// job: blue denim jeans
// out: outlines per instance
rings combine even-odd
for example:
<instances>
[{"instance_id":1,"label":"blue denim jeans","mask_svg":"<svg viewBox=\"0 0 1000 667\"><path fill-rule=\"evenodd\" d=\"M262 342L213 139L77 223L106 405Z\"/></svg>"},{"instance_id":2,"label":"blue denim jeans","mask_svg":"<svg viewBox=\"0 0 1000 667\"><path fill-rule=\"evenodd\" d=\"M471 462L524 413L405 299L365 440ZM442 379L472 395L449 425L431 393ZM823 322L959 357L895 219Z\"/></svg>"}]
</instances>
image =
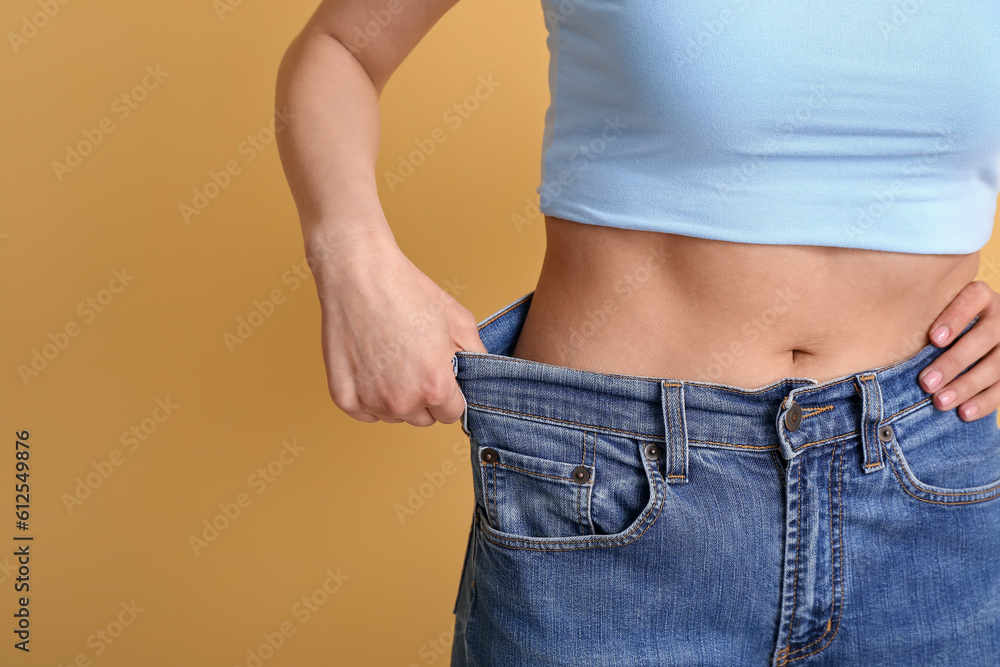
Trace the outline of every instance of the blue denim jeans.
<instances>
[{"instance_id":1,"label":"blue denim jeans","mask_svg":"<svg viewBox=\"0 0 1000 667\"><path fill-rule=\"evenodd\" d=\"M944 350L930 344L906 359L824 382L794 376L752 389L718 383L591 372L511 357L533 291L480 322L479 333L489 353L457 352L452 363L467 406L460 422L469 439L476 500L456 604L452 666L539 667L554 665L636 666L753 665L1000 665L1000 435L995 412L970 422L934 407L915 376Z\"/></svg>"}]
</instances>

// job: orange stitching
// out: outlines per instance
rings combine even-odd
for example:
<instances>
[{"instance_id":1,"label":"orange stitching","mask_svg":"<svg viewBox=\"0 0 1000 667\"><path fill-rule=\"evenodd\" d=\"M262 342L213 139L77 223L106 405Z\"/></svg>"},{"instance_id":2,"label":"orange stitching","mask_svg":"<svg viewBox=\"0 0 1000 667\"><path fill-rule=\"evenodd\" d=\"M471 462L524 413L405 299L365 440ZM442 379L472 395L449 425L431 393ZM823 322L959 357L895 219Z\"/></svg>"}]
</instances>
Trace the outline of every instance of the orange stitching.
<instances>
[{"instance_id":1,"label":"orange stitching","mask_svg":"<svg viewBox=\"0 0 1000 667\"><path fill-rule=\"evenodd\" d=\"M834 533L834 527L832 511L832 485L833 463L837 453L837 447L835 444L834 450L831 456L829 476L828 493L829 505L831 509L830 514L831 561L831 616L827 624L827 632L829 631L833 616L833 607L836 603L836 579L832 570L835 566Z\"/></svg>"},{"instance_id":2,"label":"orange stitching","mask_svg":"<svg viewBox=\"0 0 1000 667\"><path fill-rule=\"evenodd\" d=\"M696 443L720 445L728 447L761 450L773 450L781 447L778 445L769 445L765 446L737 444L711 441L695 440L689 439L688 443Z\"/></svg>"},{"instance_id":3,"label":"orange stitching","mask_svg":"<svg viewBox=\"0 0 1000 667\"><path fill-rule=\"evenodd\" d=\"M581 534L586 534L587 532L582 521L582 512L581 510L583 485L578 484L577 493L578 517L578 522ZM583 452L581 461L581 465L586 464L587 431L584 431L582 441Z\"/></svg>"},{"instance_id":4,"label":"orange stitching","mask_svg":"<svg viewBox=\"0 0 1000 667\"><path fill-rule=\"evenodd\" d=\"M535 540L531 538L509 537L499 538L497 539L504 539L513 541L532 542ZM647 507L641 516L640 521L630 532L635 531L652 509ZM656 489L659 483L658 481L654 486L653 501L655 504L657 496ZM626 536L628 533L612 539L619 539ZM646 467L648 474L648 461ZM611 540L605 539L606 542Z\"/></svg>"},{"instance_id":5,"label":"orange stitching","mask_svg":"<svg viewBox=\"0 0 1000 667\"><path fill-rule=\"evenodd\" d=\"M682 472L676 476L679 479L686 480L688 473L688 445L687 437L684 426L684 405L683 398L679 396L677 401L671 401L668 407L672 407L674 412L679 431L680 444L679 451L675 448L678 458L677 465ZM680 387L683 385L676 385Z\"/></svg>"},{"instance_id":6,"label":"orange stitching","mask_svg":"<svg viewBox=\"0 0 1000 667\"><path fill-rule=\"evenodd\" d=\"M493 483L492 487L493 493L494 515L494 519L497 525L498 530L500 529L499 518L496 499L497 495L497 474L495 461L492 466L493 472Z\"/></svg>"},{"instance_id":7,"label":"orange stitching","mask_svg":"<svg viewBox=\"0 0 1000 667\"><path fill-rule=\"evenodd\" d=\"M969 496L987 492L1000 488L1000 481L995 485L972 493L966 492L945 492L933 491L928 488L909 474L904 466L903 470L909 480L920 490L933 495L952 496ZM900 459L904 458L901 452L897 449ZM892 444L893 448L896 448L896 443L893 439Z\"/></svg>"},{"instance_id":8,"label":"orange stitching","mask_svg":"<svg viewBox=\"0 0 1000 667\"><path fill-rule=\"evenodd\" d=\"M632 539L620 544L596 544L584 547L571 547L556 549L547 549L528 547L524 547L508 545L498 541L485 532L482 533L483 537L488 541L502 547L521 550L546 551L555 551L578 550L597 548L608 548L618 546L623 546L636 540L643 535L658 517L662 508L662 502L657 513L639 535L637 535ZM507 540L512 538L503 538Z\"/></svg>"},{"instance_id":9,"label":"orange stitching","mask_svg":"<svg viewBox=\"0 0 1000 667\"><path fill-rule=\"evenodd\" d=\"M588 424L516 411L477 404L471 402L467 404L472 407L536 418L549 421L571 424L592 429L630 435L642 438L660 441L667 439L663 436L641 433L607 427ZM713 444L736 448L761 450L778 449L780 445L761 446L689 439L689 443ZM854 435L855 431L846 435Z\"/></svg>"},{"instance_id":10,"label":"orange stitching","mask_svg":"<svg viewBox=\"0 0 1000 667\"><path fill-rule=\"evenodd\" d=\"M806 443L797 448L792 448L794 452L799 452L807 447L824 443L835 440L844 439L859 435L859 431L855 430L844 434L842 434L821 440Z\"/></svg>"},{"instance_id":11,"label":"orange stitching","mask_svg":"<svg viewBox=\"0 0 1000 667\"><path fill-rule=\"evenodd\" d=\"M494 466L498 465L532 475L545 477L549 478L576 482L570 477L564 477L540 473L524 469L497 461L493 463ZM581 484L577 482L576 483L581 485L592 484L592 480L590 480Z\"/></svg>"},{"instance_id":12,"label":"orange stitching","mask_svg":"<svg viewBox=\"0 0 1000 667\"><path fill-rule=\"evenodd\" d=\"M838 481L838 499L840 502L839 510L840 528L841 532L840 539L841 561L841 598L839 612L837 618L838 621L837 626L826 645L808 654L800 656L789 661L785 655L785 663L805 658L815 654L823 650L830 645L838 632L843 615L844 595L843 539L842 498L841 492L842 486L843 452L841 449L839 469L840 469Z\"/></svg>"},{"instance_id":13,"label":"orange stitching","mask_svg":"<svg viewBox=\"0 0 1000 667\"><path fill-rule=\"evenodd\" d=\"M785 470L781 465L780 461L773 450L770 452L770 457L774 462L779 471L781 478L782 483L784 483L784 476Z\"/></svg>"},{"instance_id":14,"label":"orange stitching","mask_svg":"<svg viewBox=\"0 0 1000 667\"><path fill-rule=\"evenodd\" d=\"M967 501L958 501L954 500L944 501L937 501L923 498L912 493L905 485L896 468L896 464L892 462L892 457L889 457L891 467L901 487L907 493L913 497L921 501L936 504L953 505L968 504L972 504L989 500L1000 497L1000 493L990 496ZM980 492L970 493L946 494L938 492L933 492L922 488L914 483L919 490L932 495L958 495L975 496L982 493L994 490L999 487L991 487Z\"/></svg>"},{"instance_id":15,"label":"orange stitching","mask_svg":"<svg viewBox=\"0 0 1000 667\"><path fill-rule=\"evenodd\" d=\"M911 410L929 402L934 398L930 396L906 408L901 409L896 413L885 418L883 421L890 421L899 415L903 413Z\"/></svg>"},{"instance_id":16,"label":"orange stitching","mask_svg":"<svg viewBox=\"0 0 1000 667\"><path fill-rule=\"evenodd\" d=\"M535 541L528 538L507 537L503 538L495 538L484 530L482 534L484 538L493 543L506 548L525 550L546 551L580 550L584 549L623 546L632 542L641 537L656 520L661 512L663 503L658 493L661 482L658 469L656 471L656 479L652 485L653 495L650 504L644 511L635 527L624 534L611 539L601 540L611 544L595 544L584 547L569 547L558 549L549 549L514 546L497 541L501 539L509 541L531 542ZM632 539L618 544L613 543L627 536L639 528L646 520L655 505L658 505L656 514L639 534ZM648 478L650 469L647 461L645 467Z\"/></svg>"},{"instance_id":17,"label":"orange stitching","mask_svg":"<svg viewBox=\"0 0 1000 667\"><path fill-rule=\"evenodd\" d=\"M526 300L530 301L529 297L526 295L518 298L518 300L494 315L479 325L477 330L481 331L487 325L494 321L503 315L518 307Z\"/></svg>"},{"instance_id":18,"label":"orange stitching","mask_svg":"<svg viewBox=\"0 0 1000 667\"><path fill-rule=\"evenodd\" d=\"M482 487L483 487L484 503L488 513L489 499L489 486L487 480L486 481L485 468L482 466L479 467L480 472Z\"/></svg>"},{"instance_id":19,"label":"orange stitching","mask_svg":"<svg viewBox=\"0 0 1000 667\"><path fill-rule=\"evenodd\" d=\"M590 534L594 534L595 529L593 520L595 512L592 501L592 487L591 490L591 494L588 494L588 521ZM592 464L596 477L596 455L597 443L596 434L592 431L585 431L584 438L585 442L588 434L593 438L592 459Z\"/></svg>"},{"instance_id":20,"label":"orange stitching","mask_svg":"<svg viewBox=\"0 0 1000 667\"><path fill-rule=\"evenodd\" d=\"M667 437L665 442L667 451L667 459L665 462L665 469L668 479L681 477L671 472L676 464L675 460L675 441L672 428L673 414L672 405L673 401L668 391L666 398L667 404ZM669 383L664 383L668 387L675 387L680 385Z\"/></svg>"},{"instance_id":21,"label":"orange stitching","mask_svg":"<svg viewBox=\"0 0 1000 667\"><path fill-rule=\"evenodd\" d=\"M864 456L864 460L863 465L866 470L878 468L882 462L878 460L869 463L869 457L872 453L873 443L877 438L878 423L873 423L871 427L865 426L862 432L862 445ZM881 393L874 394L869 392L869 400L862 400L866 405L877 397L881 399ZM874 384L875 374L867 374L858 377L862 380L872 380ZM874 453L877 458L878 453L877 448ZM876 390L868 390L873 393ZM864 414L864 405L862 411ZM878 411L881 412L881 407Z\"/></svg>"},{"instance_id":22,"label":"orange stitching","mask_svg":"<svg viewBox=\"0 0 1000 667\"><path fill-rule=\"evenodd\" d=\"M789 650L791 644L792 632L797 604L797 581L799 554L803 532L801 520L802 498L802 469L804 466L805 457L799 461L797 477L797 490L798 498L796 534L796 549L795 572L793 591L793 607L791 617L789 623Z\"/></svg>"},{"instance_id":23,"label":"orange stitching","mask_svg":"<svg viewBox=\"0 0 1000 667\"><path fill-rule=\"evenodd\" d=\"M819 414L826 411L833 410L835 406L832 404L819 408L803 408L803 412L802 415L803 419Z\"/></svg>"},{"instance_id":24,"label":"orange stitching","mask_svg":"<svg viewBox=\"0 0 1000 667\"><path fill-rule=\"evenodd\" d=\"M668 391L666 398L667 405L666 414L667 418L666 425L667 430L665 440L665 455L664 470L667 474L667 479L675 477L672 473L672 468L674 456L673 450L674 446L673 436L671 424L672 420L671 402L671 398ZM669 383L664 383L668 388L676 385Z\"/></svg>"},{"instance_id":25,"label":"orange stitching","mask_svg":"<svg viewBox=\"0 0 1000 667\"><path fill-rule=\"evenodd\" d=\"M860 431L855 430L848 433L821 440L806 443L797 448L792 449L797 452L809 446L820 444L833 440L855 436L860 434ZM901 410L893 415L883 419L881 423L886 423L898 415L914 408L933 399L928 398ZM882 465L877 462L874 464L865 464L867 468L873 465ZM706 441L691 441L694 442L708 442ZM728 444L726 443L712 443L715 444ZM733 446L741 446L739 445L730 445Z\"/></svg>"},{"instance_id":26,"label":"orange stitching","mask_svg":"<svg viewBox=\"0 0 1000 667\"><path fill-rule=\"evenodd\" d=\"M480 473L484 494L484 501L487 514L489 513L490 493L491 486L490 486L488 478L487 467L480 465ZM490 519L488 515L486 519Z\"/></svg>"},{"instance_id":27,"label":"orange stitching","mask_svg":"<svg viewBox=\"0 0 1000 667\"><path fill-rule=\"evenodd\" d=\"M572 421L549 417L489 406L472 403L467 403L469 406L489 410L531 417L535 417L539 419L575 425L588 428L627 434L647 438L662 440L663 436L638 433L624 430Z\"/></svg>"},{"instance_id":28,"label":"orange stitching","mask_svg":"<svg viewBox=\"0 0 1000 667\"><path fill-rule=\"evenodd\" d=\"M836 603L836 597L835 593L836 583L835 575L833 571L835 559L834 552L834 539L832 515L832 510L830 516L831 559L831 581L832 585L831 600L831 616L827 623L827 627L823 634L808 644L797 649L787 655L793 655L802 651L812 646L821 641L829 631L833 615L833 608ZM832 507L832 485L833 463L836 458L836 444L830 459L830 470L828 488L828 496L831 509Z\"/></svg>"},{"instance_id":29,"label":"orange stitching","mask_svg":"<svg viewBox=\"0 0 1000 667\"><path fill-rule=\"evenodd\" d=\"M881 449L880 440L878 436L879 422L873 421L867 431L867 445L865 450L866 460L870 452L874 460L870 462L866 461L865 468L876 468L883 463L880 459Z\"/></svg>"}]
</instances>

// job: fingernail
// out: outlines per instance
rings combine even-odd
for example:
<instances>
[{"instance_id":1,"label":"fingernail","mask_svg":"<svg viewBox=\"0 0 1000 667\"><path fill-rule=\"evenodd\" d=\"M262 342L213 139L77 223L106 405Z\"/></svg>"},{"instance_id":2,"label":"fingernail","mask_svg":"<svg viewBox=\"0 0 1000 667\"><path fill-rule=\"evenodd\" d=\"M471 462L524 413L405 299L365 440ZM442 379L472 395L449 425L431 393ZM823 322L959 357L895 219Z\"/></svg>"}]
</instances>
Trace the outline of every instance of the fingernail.
<instances>
[{"instance_id":1,"label":"fingernail","mask_svg":"<svg viewBox=\"0 0 1000 667\"><path fill-rule=\"evenodd\" d=\"M942 324L935 328L931 335L932 340L937 343L941 343L948 337L949 333L949 328L945 325Z\"/></svg>"},{"instance_id":2,"label":"fingernail","mask_svg":"<svg viewBox=\"0 0 1000 667\"><path fill-rule=\"evenodd\" d=\"M936 369L928 372L924 377L924 382L926 386L929 390L933 390L940 382L942 378L942 373Z\"/></svg>"},{"instance_id":3,"label":"fingernail","mask_svg":"<svg viewBox=\"0 0 1000 667\"><path fill-rule=\"evenodd\" d=\"M977 415L979 411L978 406L974 405L970 405L965 408L963 412L964 417L971 418Z\"/></svg>"},{"instance_id":4,"label":"fingernail","mask_svg":"<svg viewBox=\"0 0 1000 667\"><path fill-rule=\"evenodd\" d=\"M947 406L954 400L956 395L954 390L949 390L939 395L939 404L943 406Z\"/></svg>"}]
</instances>

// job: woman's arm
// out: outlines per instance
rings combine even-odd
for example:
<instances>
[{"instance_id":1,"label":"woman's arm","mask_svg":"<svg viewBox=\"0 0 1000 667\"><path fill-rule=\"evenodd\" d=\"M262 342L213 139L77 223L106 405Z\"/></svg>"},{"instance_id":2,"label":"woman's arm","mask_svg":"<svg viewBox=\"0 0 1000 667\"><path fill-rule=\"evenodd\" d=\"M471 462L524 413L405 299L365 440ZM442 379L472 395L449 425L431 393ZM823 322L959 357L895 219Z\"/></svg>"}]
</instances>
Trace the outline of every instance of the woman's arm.
<instances>
[{"instance_id":1,"label":"woman's arm","mask_svg":"<svg viewBox=\"0 0 1000 667\"><path fill-rule=\"evenodd\" d=\"M351 417L364 421L408 422L420 426L458 420L465 403L454 376L451 361L455 350L486 351L479 338L474 316L411 263L397 246L377 196L375 169L380 137L379 96L392 73L432 26L458 0L324 0L289 46L279 66L276 89L276 108L291 119L276 136L281 160L300 219L307 259L316 279L322 313L322 344L330 394L335 403Z\"/></svg>"}]
</instances>

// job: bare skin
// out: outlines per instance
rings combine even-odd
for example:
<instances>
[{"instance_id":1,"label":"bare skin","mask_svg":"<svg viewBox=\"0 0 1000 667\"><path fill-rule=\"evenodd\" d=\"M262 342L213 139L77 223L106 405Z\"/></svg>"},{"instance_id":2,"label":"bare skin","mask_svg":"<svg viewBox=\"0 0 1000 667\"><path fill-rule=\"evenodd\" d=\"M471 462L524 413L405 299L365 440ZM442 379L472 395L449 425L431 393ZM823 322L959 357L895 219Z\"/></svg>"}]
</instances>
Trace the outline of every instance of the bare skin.
<instances>
[{"instance_id":1,"label":"bare skin","mask_svg":"<svg viewBox=\"0 0 1000 667\"><path fill-rule=\"evenodd\" d=\"M929 325L979 270L979 255L924 255L832 247L750 244L597 226L546 216L547 247L539 282L512 356L592 371L716 382L754 388L784 377L810 377L820 382L902 359L929 343Z\"/></svg>"},{"instance_id":2,"label":"bare skin","mask_svg":"<svg viewBox=\"0 0 1000 667\"><path fill-rule=\"evenodd\" d=\"M926 369L942 373L933 388L938 408L976 408L980 417L1000 405L1000 298L975 277L979 255L916 255L838 248L745 244L601 227L547 217L547 252L533 302L513 355L581 369L709 381L754 388L786 376L811 377L820 381L902 359L927 343L927 331L947 324L946 345L976 313L986 313L972 331ZM283 55L276 83L275 108L290 120L275 139L299 216L307 261L315 277L322 313L321 340L330 396L344 413L360 421L406 422L418 426L456 422L465 403L450 364L455 351L487 352L478 334L476 317L421 271L399 250L378 199L376 172L380 135L379 97L393 72L440 18L458 1L323 0ZM957 374L983 358L969 373Z\"/></svg>"}]
</instances>

